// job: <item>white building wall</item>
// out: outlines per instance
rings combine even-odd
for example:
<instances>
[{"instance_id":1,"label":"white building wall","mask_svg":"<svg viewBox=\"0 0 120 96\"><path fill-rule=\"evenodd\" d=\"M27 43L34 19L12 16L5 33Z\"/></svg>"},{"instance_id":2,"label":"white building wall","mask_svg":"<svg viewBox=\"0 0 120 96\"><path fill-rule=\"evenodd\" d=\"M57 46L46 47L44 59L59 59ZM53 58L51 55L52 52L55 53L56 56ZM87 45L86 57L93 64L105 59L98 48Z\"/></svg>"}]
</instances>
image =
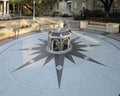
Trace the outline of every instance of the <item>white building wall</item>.
<instances>
[{"instance_id":1,"label":"white building wall","mask_svg":"<svg viewBox=\"0 0 120 96\"><path fill-rule=\"evenodd\" d=\"M6 17L7 16L8 18L9 14L9 0L0 0L0 16Z\"/></svg>"},{"instance_id":2,"label":"white building wall","mask_svg":"<svg viewBox=\"0 0 120 96\"><path fill-rule=\"evenodd\" d=\"M93 10L94 6L94 0L87 0L86 4L86 8L90 10Z\"/></svg>"},{"instance_id":3,"label":"white building wall","mask_svg":"<svg viewBox=\"0 0 120 96\"><path fill-rule=\"evenodd\" d=\"M82 7L81 8L82 4L81 0L72 0L71 5L71 9L72 13L77 14L79 14L80 11Z\"/></svg>"},{"instance_id":4,"label":"white building wall","mask_svg":"<svg viewBox=\"0 0 120 96\"><path fill-rule=\"evenodd\" d=\"M59 3L59 12L66 12L67 10L67 5L65 1L63 1Z\"/></svg>"},{"instance_id":5,"label":"white building wall","mask_svg":"<svg viewBox=\"0 0 120 96\"><path fill-rule=\"evenodd\" d=\"M90 10L93 10L94 0L72 0L72 2L71 6L72 4L71 8L72 12L76 14L79 14L82 9L83 11L83 7L84 7Z\"/></svg>"}]
</instances>

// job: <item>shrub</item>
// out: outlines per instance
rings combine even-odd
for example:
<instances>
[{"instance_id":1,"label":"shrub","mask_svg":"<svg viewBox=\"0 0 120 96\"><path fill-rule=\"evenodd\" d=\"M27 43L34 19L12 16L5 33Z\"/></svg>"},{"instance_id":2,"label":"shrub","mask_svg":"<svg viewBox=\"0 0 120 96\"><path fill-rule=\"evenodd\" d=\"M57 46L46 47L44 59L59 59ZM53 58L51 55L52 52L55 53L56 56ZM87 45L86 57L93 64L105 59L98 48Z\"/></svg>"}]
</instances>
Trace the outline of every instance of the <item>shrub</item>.
<instances>
[{"instance_id":1,"label":"shrub","mask_svg":"<svg viewBox=\"0 0 120 96\"><path fill-rule=\"evenodd\" d=\"M93 11L86 9L84 13L86 18L93 17L105 17L105 13L103 11L99 10L91 10ZM74 15L74 19L77 20L83 20L83 18L82 13L78 15Z\"/></svg>"},{"instance_id":2,"label":"shrub","mask_svg":"<svg viewBox=\"0 0 120 96\"><path fill-rule=\"evenodd\" d=\"M115 18L119 17L118 18L120 17L120 13L116 12L117 13L110 13L110 17Z\"/></svg>"},{"instance_id":3,"label":"shrub","mask_svg":"<svg viewBox=\"0 0 120 96\"><path fill-rule=\"evenodd\" d=\"M107 18L95 17L88 17L88 20L90 20L98 22L107 22L120 23L120 18Z\"/></svg>"},{"instance_id":4,"label":"shrub","mask_svg":"<svg viewBox=\"0 0 120 96\"><path fill-rule=\"evenodd\" d=\"M104 17L105 15L105 13L101 10L95 10L89 11L91 10L86 10L85 14L86 12L86 17Z\"/></svg>"}]
</instances>

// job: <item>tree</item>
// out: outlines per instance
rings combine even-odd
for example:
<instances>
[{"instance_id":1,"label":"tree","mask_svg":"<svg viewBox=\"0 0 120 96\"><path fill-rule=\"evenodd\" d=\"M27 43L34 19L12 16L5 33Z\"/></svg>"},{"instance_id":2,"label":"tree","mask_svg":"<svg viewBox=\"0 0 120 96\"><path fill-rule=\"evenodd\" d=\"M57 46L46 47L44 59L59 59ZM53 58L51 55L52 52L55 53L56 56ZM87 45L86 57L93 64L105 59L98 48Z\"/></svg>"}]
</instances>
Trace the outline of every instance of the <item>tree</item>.
<instances>
[{"instance_id":1,"label":"tree","mask_svg":"<svg viewBox=\"0 0 120 96\"><path fill-rule=\"evenodd\" d=\"M36 9L36 13L40 13L44 12L44 10L42 9L51 8L55 5L56 2L60 2L64 0L35 0L35 4L37 5L35 5ZM29 10L30 10L32 14L33 10L33 2L34 0L10 0L17 3L20 3L18 4L22 6L20 7L25 7ZM65 1L66 1L67 0L65 0ZM37 12L37 11L38 11L39 12Z\"/></svg>"},{"instance_id":2,"label":"tree","mask_svg":"<svg viewBox=\"0 0 120 96\"><path fill-rule=\"evenodd\" d=\"M20 4L23 6L24 6L29 10L32 12L33 12L33 6L32 8L33 4L33 0L21 0Z\"/></svg>"},{"instance_id":3,"label":"tree","mask_svg":"<svg viewBox=\"0 0 120 96\"><path fill-rule=\"evenodd\" d=\"M106 16L107 17L109 17L109 13L113 2L115 0L99 0L103 3Z\"/></svg>"},{"instance_id":4,"label":"tree","mask_svg":"<svg viewBox=\"0 0 120 96\"><path fill-rule=\"evenodd\" d=\"M54 4L57 0L42 0L41 5L46 6L50 6Z\"/></svg>"},{"instance_id":5,"label":"tree","mask_svg":"<svg viewBox=\"0 0 120 96\"><path fill-rule=\"evenodd\" d=\"M59 0L35 0L35 5L36 4L35 6L37 10L40 8L42 9L43 8L50 6L50 7L53 6L54 6L54 4ZM18 0L20 5L24 6L29 10L32 12L33 12L33 2L34 0ZM43 10L41 10L41 11L42 11ZM36 11L36 13L37 13L37 12Z\"/></svg>"}]
</instances>

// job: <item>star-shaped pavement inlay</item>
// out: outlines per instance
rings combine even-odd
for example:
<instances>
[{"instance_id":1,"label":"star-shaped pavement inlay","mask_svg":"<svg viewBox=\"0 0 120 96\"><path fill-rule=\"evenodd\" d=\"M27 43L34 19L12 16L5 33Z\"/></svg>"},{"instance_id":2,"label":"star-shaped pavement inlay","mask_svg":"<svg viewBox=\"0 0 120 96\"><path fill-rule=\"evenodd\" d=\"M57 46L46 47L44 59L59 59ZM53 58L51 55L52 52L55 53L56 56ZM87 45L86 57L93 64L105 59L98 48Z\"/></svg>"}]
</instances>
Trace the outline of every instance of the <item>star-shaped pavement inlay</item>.
<instances>
[{"instance_id":1,"label":"star-shaped pavement inlay","mask_svg":"<svg viewBox=\"0 0 120 96\"><path fill-rule=\"evenodd\" d=\"M32 55L37 54L38 54L37 56L32 59L21 66L12 71L13 72L14 72L23 68L32 64L33 64L38 61L44 58L46 58L45 63L44 61L44 66L53 59L54 59L55 63L57 77L58 83L58 87L60 88L62 76L62 74L64 67L64 59L67 58L67 59L75 64L75 60L74 60L73 56L83 59L85 59L86 60L94 63L97 64L104 66L105 66L105 65L99 62L92 58L85 55L86 54L81 53L81 51L89 51L85 49L88 47L92 47L97 46L99 45L88 45L84 44L81 42L77 42L77 40L81 37L78 37L71 40L72 49L68 52L63 54L54 54L47 51L48 41L46 40L38 39L42 42L44 43L38 45L40 46L37 47L29 48L21 49L25 51L26 50L36 50L36 52L32 53Z\"/></svg>"}]
</instances>

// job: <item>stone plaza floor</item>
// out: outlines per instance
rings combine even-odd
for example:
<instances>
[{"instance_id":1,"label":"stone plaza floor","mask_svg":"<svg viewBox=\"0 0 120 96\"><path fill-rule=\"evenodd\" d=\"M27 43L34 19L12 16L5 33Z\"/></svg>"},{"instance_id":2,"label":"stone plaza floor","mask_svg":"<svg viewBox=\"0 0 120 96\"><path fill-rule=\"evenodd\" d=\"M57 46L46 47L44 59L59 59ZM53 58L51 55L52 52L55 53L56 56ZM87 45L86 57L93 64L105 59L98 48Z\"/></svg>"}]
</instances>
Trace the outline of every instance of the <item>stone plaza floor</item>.
<instances>
[{"instance_id":1,"label":"stone plaza floor","mask_svg":"<svg viewBox=\"0 0 120 96\"><path fill-rule=\"evenodd\" d=\"M101 34L96 34L87 30L82 30L74 29L73 27L71 39L72 41L72 49L70 52L58 55L50 53L47 50L48 34L47 32L42 32L36 33L34 32L26 36L22 36L19 38L6 41L4 44L1 44L0 49L0 96L119 96L120 92L120 61L119 63L120 55L120 41L114 39L109 36L106 36L100 33ZM60 75L56 72L61 71ZM59 65L63 65L64 66L59 66ZM73 25L70 26L74 26L74 23ZM117 37L119 37L118 34Z\"/></svg>"},{"instance_id":2,"label":"stone plaza floor","mask_svg":"<svg viewBox=\"0 0 120 96\"><path fill-rule=\"evenodd\" d=\"M0 96L35 96L49 96L47 95L54 96L118 96L119 93L120 95L120 75L119 77L120 69L120 61L119 63L120 55L120 42L112 39L105 36L79 31L73 31L72 38L73 39L75 39L74 43L79 47L79 50L73 49L76 52L70 52L68 56L65 54L64 59L64 65L63 69L61 83L59 87L58 82L56 71L55 62L55 60L54 62L56 56L55 55L49 60L48 59L49 55L46 55L42 54L41 50L41 46L44 46L44 41L47 41L47 32L30 35L19 39L17 39L12 41L0 47Z\"/></svg>"}]
</instances>

